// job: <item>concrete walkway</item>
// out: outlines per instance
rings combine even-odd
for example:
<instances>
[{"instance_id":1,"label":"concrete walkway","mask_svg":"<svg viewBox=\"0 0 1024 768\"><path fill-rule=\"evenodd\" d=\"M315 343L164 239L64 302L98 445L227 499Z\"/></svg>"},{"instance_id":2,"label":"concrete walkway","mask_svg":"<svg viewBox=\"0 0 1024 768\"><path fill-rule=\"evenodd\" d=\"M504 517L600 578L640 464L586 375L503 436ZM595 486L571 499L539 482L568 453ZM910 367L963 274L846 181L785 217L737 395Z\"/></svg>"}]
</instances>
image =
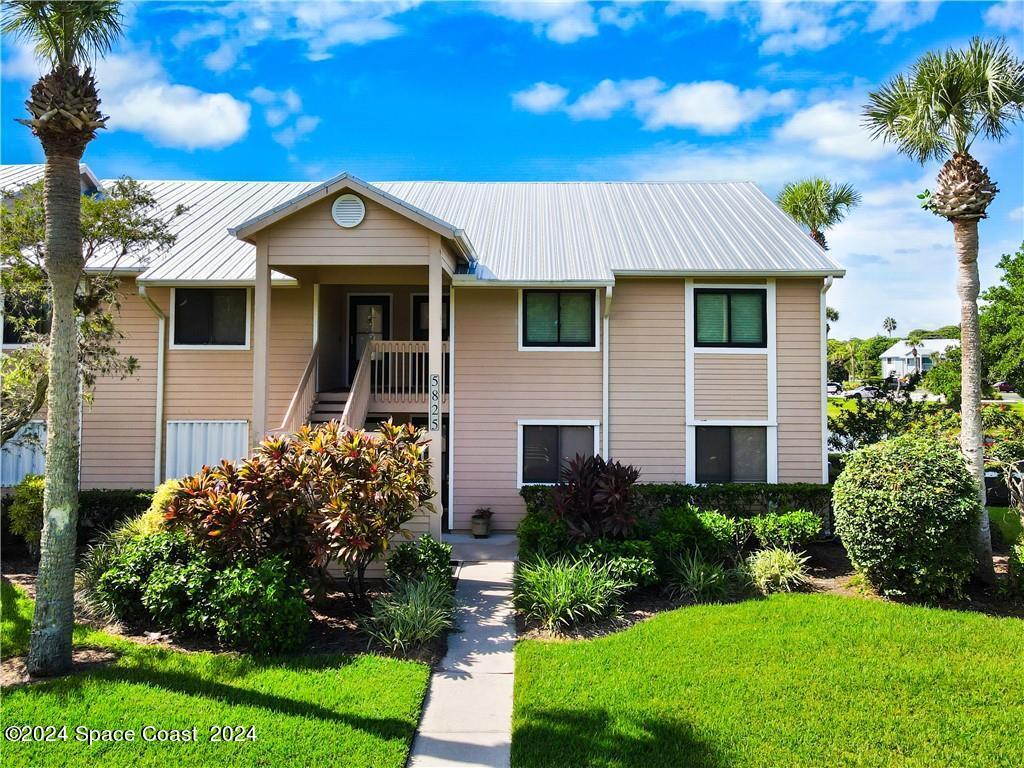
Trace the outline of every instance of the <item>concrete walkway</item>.
<instances>
[{"instance_id":1,"label":"concrete walkway","mask_svg":"<svg viewBox=\"0 0 1024 768\"><path fill-rule=\"evenodd\" d=\"M515 546L515 537L496 536L484 541L476 541L468 537L445 536L453 545L455 559L462 561L456 593L458 630L449 637L448 651L432 678L423 714L409 760L409 768L473 767L506 768L510 761L515 629L511 599Z\"/></svg>"}]
</instances>

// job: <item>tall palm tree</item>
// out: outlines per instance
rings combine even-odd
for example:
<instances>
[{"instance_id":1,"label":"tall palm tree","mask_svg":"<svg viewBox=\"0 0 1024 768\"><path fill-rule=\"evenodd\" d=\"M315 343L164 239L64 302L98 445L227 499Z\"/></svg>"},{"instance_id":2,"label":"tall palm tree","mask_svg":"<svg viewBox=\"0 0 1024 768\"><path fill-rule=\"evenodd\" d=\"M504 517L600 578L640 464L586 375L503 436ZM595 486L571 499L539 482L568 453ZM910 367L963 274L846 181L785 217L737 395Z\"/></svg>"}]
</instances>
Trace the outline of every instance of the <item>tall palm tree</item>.
<instances>
[{"instance_id":1,"label":"tall palm tree","mask_svg":"<svg viewBox=\"0 0 1024 768\"><path fill-rule=\"evenodd\" d=\"M826 309L826 333L830 332L831 328L831 324L837 322L840 317L839 311L833 307L827 306Z\"/></svg>"},{"instance_id":2,"label":"tall palm tree","mask_svg":"<svg viewBox=\"0 0 1024 768\"><path fill-rule=\"evenodd\" d=\"M820 177L813 177L801 181L788 183L782 189L777 198L778 205L795 220L808 229L811 237L824 249L828 248L824 232L842 221L851 209L860 202L860 194L850 184L837 184Z\"/></svg>"},{"instance_id":3,"label":"tall palm tree","mask_svg":"<svg viewBox=\"0 0 1024 768\"><path fill-rule=\"evenodd\" d=\"M883 321L882 325L883 329L890 337L897 327L897 323L895 319L891 317L886 317Z\"/></svg>"},{"instance_id":4,"label":"tall palm tree","mask_svg":"<svg viewBox=\"0 0 1024 768\"><path fill-rule=\"evenodd\" d=\"M899 75L870 95L863 116L874 137L895 144L900 151L923 164L929 160L946 160L937 177L935 192L924 194L924 207L952 222L961 308L962 369L961 448L978 485L982 511L976 539L979 577L991 582L994 578L988 516L985 506L984 465L981 412L981 362L977 298L979 293L978 252L978 225L998 191L984 167L969 153L978 136L997 141L1007 136L1013 124L1024 116L1024 63L1016 57L1003 39L991 40L973 39L965 49L949 49L942 53L926 53L915 62L908 73Z\"/></svg>"},{"instance_id":5,"label":"tall palm tree","mask_svg":"<svg viewBox=\"0 0 1024 768\"><path fill-rule=\"evenodd\" d=\"M51 67L32 87L26 105L30 118L18 121L32 129L45 153L45 265L49 278L52 317L48 366L46 484L36 601L28 657L29 673L38 675L55 674L70 668L73 619L74 562L78 508L79 420L79 346L73 299L83 270L80 216L80 162L86 147L105 122L93 73L89 65L94 57L107 53L122 31L119 3L111 0L88 2L8 0L4 7L3 32L34 43L37 55Z\"/></svg>"}]
</instances>

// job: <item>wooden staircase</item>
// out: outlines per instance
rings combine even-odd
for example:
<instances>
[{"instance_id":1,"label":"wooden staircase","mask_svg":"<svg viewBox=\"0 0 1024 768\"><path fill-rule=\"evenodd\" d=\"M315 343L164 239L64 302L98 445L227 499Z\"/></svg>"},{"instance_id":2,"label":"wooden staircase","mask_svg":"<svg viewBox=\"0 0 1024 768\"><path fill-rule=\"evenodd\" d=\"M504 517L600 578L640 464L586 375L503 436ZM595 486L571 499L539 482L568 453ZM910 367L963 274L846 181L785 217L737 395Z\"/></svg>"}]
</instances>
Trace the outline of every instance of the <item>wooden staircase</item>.
<instances>
[{"instance_id":1,"label":"wooden staircase","mask_svg":"<svg viewBox=\"0 0 1024 768\"><path fill-rule=\"evenodd\" d=\"M308 419L309 423L314 424L324 423L333 420L341 421L350 392L318 392L315 397L312 409Z\"/></svg>"}]
</instances>

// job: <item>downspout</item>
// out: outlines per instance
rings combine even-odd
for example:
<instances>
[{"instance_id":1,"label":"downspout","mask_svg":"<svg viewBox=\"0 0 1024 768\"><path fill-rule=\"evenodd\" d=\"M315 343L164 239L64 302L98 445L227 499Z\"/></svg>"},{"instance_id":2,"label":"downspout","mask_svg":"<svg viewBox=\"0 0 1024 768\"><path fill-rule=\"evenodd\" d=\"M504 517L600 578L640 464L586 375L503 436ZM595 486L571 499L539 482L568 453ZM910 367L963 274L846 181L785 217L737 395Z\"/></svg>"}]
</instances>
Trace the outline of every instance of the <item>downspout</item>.
<instances>
[{"instance_id":1,"label":"downspout","mask_svg":"<svg viewBox=\"0 0 1024 768\"><path fill-rule=\"evenodd\" d=\"M609 399L609 360L610 338L609 334L611 305L613 296L613 285L608 285L605 289L605 298L603 310L603 316L602 333L603 337L602 358L602 456L607 459L609 455L610 416Z\"/></svg>"},{"instance_id":2,"label":"downspout","mask_svg":"<svg viewBox=\"0 0 1024 768\"><path fill-rule=\"evenodd\" d=\"M150 308L158 319L157 381L156 386L154 466L154 488L160 485L162 481L163 414L164 408L165 343L167 319L166 315L147 293L146 286L137 284L139 295Z\"/></svg>"},{"instance_id":3,"label":"downspout","mask_svg":"<svg viewBox=\"0 0 1024 768\"><path fill-rule=\"evenodd\" d=\"M821 291L820 305L821 341L821 428L822 450L822 483L827 484L829 479L829 469L827 437L828 433L827 416L828 405L827 394L827 339L828 327L826 299L826 295L833 283L833 276L826 276ZM831 521L829 521L829 529L826 533L831 533Z\"/></svg>"}]
</instances>

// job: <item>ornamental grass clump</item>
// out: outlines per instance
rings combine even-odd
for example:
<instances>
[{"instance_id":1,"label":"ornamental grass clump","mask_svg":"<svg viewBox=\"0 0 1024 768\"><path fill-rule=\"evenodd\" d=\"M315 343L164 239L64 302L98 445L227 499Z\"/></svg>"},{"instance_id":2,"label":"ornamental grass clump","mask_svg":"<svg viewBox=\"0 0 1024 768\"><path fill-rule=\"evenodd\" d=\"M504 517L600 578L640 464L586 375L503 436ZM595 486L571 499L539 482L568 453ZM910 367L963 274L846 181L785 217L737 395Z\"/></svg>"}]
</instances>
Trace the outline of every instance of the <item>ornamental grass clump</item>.
<instances>
[{"instance_id":1,"label":"ornamental grass clump","mask_svg":"<svg viewBox=\"0 0 1024 768\"><path fill-rule=\"evenodd\" d=\"M716 603L725 601L730 595L731 587L729 573L722 565L704 560L698 550L680 554L669 560L669 574L666 581L666 590L673 599L701 603Z\"/></svg>"},{"instance_id":2,"label":"ornamental grass clump","mask_svg":"<svg viewBox=\"0 0 1024 768\"><path fill-rule=\"evenodd\" d=\"M804 588L810 582L805 566L808 558L787 548L770 547L756 552L747 559L744 570L752 586L763 595L767 595L780 592L792 592Z\"/></svg>"},{"instance_id":3,"label":"ornamental grass clump","mask_svg":"<svg viewBox=\"0 0 1024 768\"><path fill-rule=\"evenodd\" d=\"M548 631L567 630L579 625L616 615L621 607L620 599L630 586L615 577L607 564L584 560L550 560L540 558L531 563L520 563L514 578L514 602L516 607L528 620L536 622Z\"/></svg>"},{"instance_id":4,"label":"ornamental grass clump","mask_svg":"<svg viewBox=\"0 0 1024 768\"><path fill-rule=\"evenodd\" d=\"M449 632L454 626L455 601L449 577L441 578L428 576L418 580L403 580L391 583L391 592L372 601L370 614L360 621L360 628L371 640L393 652L406 654L417 649Z\"/></svg>"},{"instance_id":5,"label":"ornamental grass clump","mask_svg":"<svg viewBox=\"0 0 1024 768\"><path fill-rule=\"evenodd\" d=\"M883 594L929 600L961 593L974 568L972 542L980 511L975 483L955 442L925 434L909 434L864 448L850 455L845 469L834 485L835 532L840 536L854 566L864 575L870 585Z\"/></svg>"}]
</instances>

